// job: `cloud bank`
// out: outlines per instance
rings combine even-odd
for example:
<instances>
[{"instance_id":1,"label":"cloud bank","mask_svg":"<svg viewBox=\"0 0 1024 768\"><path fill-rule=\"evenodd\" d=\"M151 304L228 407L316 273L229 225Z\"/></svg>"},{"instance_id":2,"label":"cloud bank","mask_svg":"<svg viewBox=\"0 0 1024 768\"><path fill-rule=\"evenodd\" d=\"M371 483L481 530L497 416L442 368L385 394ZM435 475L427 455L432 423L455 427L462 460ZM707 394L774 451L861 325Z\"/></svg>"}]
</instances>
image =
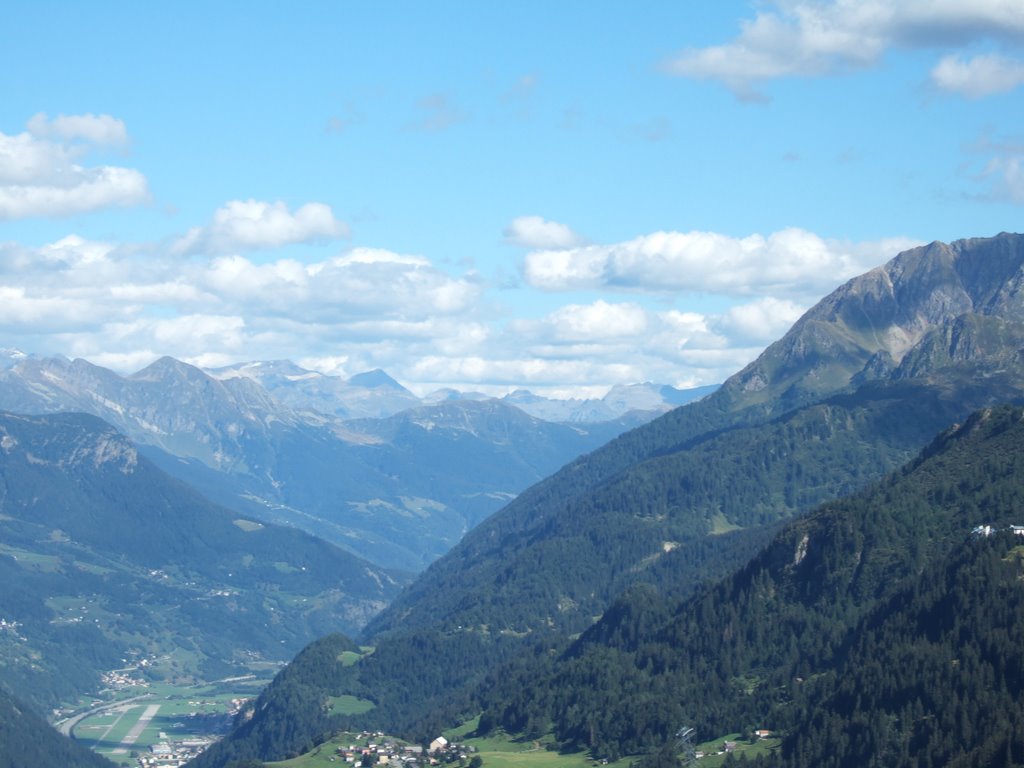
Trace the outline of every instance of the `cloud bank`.
<instances>
[{"instance_id":1,"label":"cloud bank","mask_svg":"<svg viewBox=\"0 0 1024 768\"><path fill-rule=\"evenodd\" d=\"M949 48L987 42L1017 47L1024 43L1024 4L1002 0L976 0L968 4L957 0L833 0L826 2L810 0L789 0L769 4L752 19L743 21L737 39L721 45L684 50L664 65L667 72L681 77L719 81L743 99L762 99L756 87L762 82L783 77L807 77L831 75L874 66L892 49ZM1023 62L1000 56L982 56L967 62L946 58L932 71L933 81L940 88L976 97L1007 90L1020 84L1017 73Z\"/></svg>"},{"instance_id":2,"label":"cloud bank","mask_svg":"<svg viewBox=\"0 0 1024 768\"><path fill-rule=\"evenodd\" d=\"M122 245L70 236L39 248L0 244L0 326L8 342L33 351L60 352L131 371L166 353L199 365L214 366L251 359L291 358L334 374L350 375L379 366L422 393L443 385L479 389L498 394L524 385L554 395L590 393L616 384L650 380L686 387L721 381L782 335L808 306L842 280L886 260L911 241L838 243L797 228L739 238L711 232L657 232L620 243L581 245L572 231L536 216L516 220L523 242L565 243L566 248L531 251L524 260L525 290L572 291L572 299L532 317L507 318L493 296L501 290L472 270L454 273L424 256L366 247L348 248L326 258L256 260L233 250L339 234L341 225L326 208L310 204L291 212L284 204L249 202L220 207L209 225L196 229L167 249L156 244ZM687 311L672 306L680 293L730 297L718 311ZM181 259L182 241L196 256Z\"/></svg>"},{"instance_id":3,"label":"cloud bank","mask_svg":"<svg viewBox=\"0 0 1024 768\"><path fill-rule=\"evenodd\" d=\"M755 234L741 239L711 232L657 232L620 243L531 252L525 259L524 272L529 285L547 291L612 289L657 292L697 292L741 296L764 294L802 298L818 296L841 281L866 271L903 249L918 244L914 240L894 239L857 244L828 240L796 227L765 235Z\"/></svg>"},{"instance_id":4,"label":"cloud bank","mask_svg":"<svg viewBox=\"0 0 1024 768\"><path fill-rule=\"evenodd\" d=\"M29 121L26 131L15 135L0 133L0 221L42 217L62 217L114 207L138 205L149 199L146 178L138 170L108 165L89 166L84 163L89 154L104 145L120 145L127 142L127 133L122 122L106 115L60 116L51 121L39 113Z\"/></svg>"}]
</instances>

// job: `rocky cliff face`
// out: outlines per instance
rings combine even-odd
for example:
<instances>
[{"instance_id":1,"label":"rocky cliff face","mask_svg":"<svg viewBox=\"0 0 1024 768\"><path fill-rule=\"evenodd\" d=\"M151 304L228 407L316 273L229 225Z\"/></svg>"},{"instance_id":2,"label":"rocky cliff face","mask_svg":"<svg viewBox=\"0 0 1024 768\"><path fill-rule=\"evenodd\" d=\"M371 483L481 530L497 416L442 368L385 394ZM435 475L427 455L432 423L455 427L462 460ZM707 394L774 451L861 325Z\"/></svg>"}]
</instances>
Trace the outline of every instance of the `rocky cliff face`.
<instances>
[{"instance_id":1,"label":"rocky cliff face","mask_svg":"<svg viewBox=\"0 0 1024 768\"><path fill-rule=\"evenodd\" d=\"M1024 236L1006 233L994 237L961 240L950 244L938 242L901 253L888 263L846 283L807 312L785 336L723 386L723 395L734 410L758 404L775 414L870 380L915 377L949 363L1019 365L1020 341L1024 339Z\"/></svg>"}]
</instances>

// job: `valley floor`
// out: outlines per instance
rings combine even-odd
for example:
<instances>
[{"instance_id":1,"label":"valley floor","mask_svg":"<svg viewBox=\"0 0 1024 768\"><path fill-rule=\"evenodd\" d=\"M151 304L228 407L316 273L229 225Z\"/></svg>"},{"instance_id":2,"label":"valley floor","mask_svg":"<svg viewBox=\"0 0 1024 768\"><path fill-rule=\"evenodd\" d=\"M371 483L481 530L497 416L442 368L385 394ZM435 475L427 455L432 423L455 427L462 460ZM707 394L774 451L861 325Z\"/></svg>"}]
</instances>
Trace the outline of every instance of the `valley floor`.
<instances>
[{"instance_id":1,"label":"valley floor","mask_svg":"<svg viewBox=\"0 0 1024 768\"><path fill-rule=\"evenodd\" d=\"M269 680L265 677L247 676L242 678L185 686L154 684L125 688L111 694L110 700L92 702L87 709L57 724L58 729L94 751L123 766L175 765L198 754L227 730L233 716L245 701L256 696Z\"/></svg>"}]
</instances>

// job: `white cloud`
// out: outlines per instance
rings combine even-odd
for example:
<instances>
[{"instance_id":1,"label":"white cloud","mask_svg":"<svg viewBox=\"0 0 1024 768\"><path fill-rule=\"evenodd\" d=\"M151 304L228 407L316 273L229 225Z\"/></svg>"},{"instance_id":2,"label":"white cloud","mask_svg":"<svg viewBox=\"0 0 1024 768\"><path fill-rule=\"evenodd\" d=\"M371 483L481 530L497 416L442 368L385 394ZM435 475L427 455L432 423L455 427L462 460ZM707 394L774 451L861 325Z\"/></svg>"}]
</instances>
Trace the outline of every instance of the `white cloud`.
<instances>
[{"instance_id":1,"label":"white cloud","mask_svg":"<svg viewBox=\"0 0 1024 768\"><path fill-rule=\"evenodd\" d=\"M780 0L741 24L740 34L734 41L722 45L685 50L666 64L666 71L679 76L720 81L742 98L760 98L755 86L760 82L785 76L821 76L875 65L888 49L904 47L946 47L990 40L1018 42L1024 40L1024 4L1005 0L977 0L968 4L957 0L903 0L897 4L888 0Z\"/></svg>"},{"instance_id":2,"label":"white cloud","mask_svg":"<svg viewBox=\"0 0 1024 768\"><path fill-rule=\"evenodd\" d=\"M918 243L911 241L890 240L856 244L827 240L805 230L790 228L765 236L757 234L742 238L707 232L658 232L618 244L586 246L570 250L533 252L526 256L525 277L532 286L549 291L605 288L654 292L687 291L734 295L770 294L780 296L820 295L840 282L890 258L899 250Z\"/></svg>"},{"instance_id":3,"label":"white cloud","mask_svg":"<svg viewBox=\"0 0 1024 768\"><path fill-rule=\"evenodd\" d=\"M109 115L60 115L52 120L48 120L46 113L36 113L27 124L28 133L40 138L55 138L65 141L80 139L99 145L122 145L128 143L128 134L124 122Z\"/></svg>"},{"instance_id":4,"label":"white cloud","mask_svg":"<svg viewBox=\"0 0 1024 768\"><path fill-rule=\"evenodd\" d=\"M267 202L250 199L230 201L216 211L212 222L205 227L194 228L175 243L174 250L180 253L227 253L237 250L252 250L277 247L298 243L337 240L348 236L349 230L345 223L335 218L330 207L322 203L312 202L301 206L292 213L283 201Z\"/></svg>"},{"instance_id":5,"label":"white cloud","mask_svg":"<svg viewBox=\"0 0 1024 768\"><path fill-rule=\"evenodd\" d=\"M132 206L144 202L148 196L147 184L143 175L132 169L113 167L87 169L74 165L65 175L67 186L49 186L29 185L0 187L0 220L36 217L63 217L110 207Z\"/></svg>"},{"instance_id":6,"label":"white cloud","mask_svg":"<svg viewBox=\"0 0 1024 768\"><path fill-rule=\"evenodd\" d=\"M515 245L535 249L560 249L576 247L584 244L585 239L576 233L566 225L553 221L546 220L537 215L516 217L505 229L503 234L506 242Z\"/></svg>"},{"instance_id":7,"label":"white cloud","mask_svg":"<svg viewBox=\"0 0 1024 768\"><path fill-rule=\"evenodd\" d=\"M511 324L512 328L535 339L543 339L546 343L561 344L582 342L609 341L633 338L643 333L647 327L647 312L641 307L632 303L613 303L600 300L588 305L570 304L557 309L541 321L521 321Z\"/></svg>"},{"instance_id":8,"label":"white cloud","mask_svg":"<svg viewBox=\"0 0 1024 768\"><path fill-rule=\"evenodd\" d=\"M800 229L738 239L712 233L655 233L627 243L545 252L569 256L561 273L539 272L548 288L580 288L579 258L585 260L585 287L630 289L628 301L604 297L556 304L536 318L510 320L487 298L496 289L471 272L451 274L421 255L358 247L312 263L291 259L258 262L238 254L186 259L152 245L125 246L69 236L39 249L0 244L0 331L9 344L40 352L64 352L108 365L141 367L164 353L201 365L220 365L242 360L288 358L315 369L347 376L379 366L421 393L434 384L493 390L517 387L576 393L645 380L681 385L719 382L741 367L790 326L823 269L837 282L840 270L874 266L896 252L890 242L881 258L877 244L837 245ZM715 300L716 311L699 312L686 309L687 293L714 290L750 297L741 305ZM763 293L762 288L783 285L794 295Z\"/></svg>"},{"instance_id":9,"label":"white cloud","mask_svg":"<svg viewBox=\"0 0 1024 768\"><path fill-rule=\"evenodd\" d=\"M995 54L988 54L966 59L958 55L950 55L942 58L932 71L933 82L940 88L972 98L978 98L1012 90L1024 83L1024 62Z\"/></svg>"},{"instance_id":10,"label":"white cloud","mask_svg":"<svg viewBox=\"0 0 1024 768\"><path fill-rule=\"evenodd\" d=\"M799 318L808 308L788 300L782 300L771 297L765 297L749 303L732 307L724 315L717 324L721 331L729 336L733 344L738 342L767 344L781 337Z\"/></svg>"},{"instance_id":11,"label":"white cloud","mask_svg":"<svg viewBox=\"0 0 1024 768\"><path fill-rule=\"evenodd\" d=\"M112 207L137 205L149 199L146 178L137 170L114 166L86 167L81 161L95 145L122 142L126 135L123 124L107 116L62 116L49 123L41 114L29 122L30 131L11 136L0 132L0 220L40 217L62 217ZM63 141L51 141L47 136L54 136ZM67 143L81 138L83 142Z\"/></svg>"},{"instance_id":12,"label":"white cloud","mask_svg":"<svg viewBox=\"0 0 1024 768\"><path fill-rule=\"evenodd\" d=\"M0 285L0 327L10 332L35 334L43 332L58 332L70 326L81 329L96 330L106 321L121 316L122 312L118 308L99 306L88 298L59 295L35 295L21 286Z\"/></svg>"}]
</instances>

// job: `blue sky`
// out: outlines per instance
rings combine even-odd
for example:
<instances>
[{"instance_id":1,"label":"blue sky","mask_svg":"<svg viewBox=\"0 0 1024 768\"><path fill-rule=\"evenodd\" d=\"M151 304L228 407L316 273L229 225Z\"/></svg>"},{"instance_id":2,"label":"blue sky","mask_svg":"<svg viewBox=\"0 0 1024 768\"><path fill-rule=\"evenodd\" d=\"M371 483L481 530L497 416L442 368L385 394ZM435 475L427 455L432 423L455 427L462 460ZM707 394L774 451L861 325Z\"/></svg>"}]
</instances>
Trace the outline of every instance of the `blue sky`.
<instances>
[{"instance_id":1,"label":"blue sky","mask_svg":"<svg viewBox=\"0 0 1024 768\"><path fill-rule=\"evenodd\" d=\"M1024 196L1024 4L1012 0L830 2L471 3L467 2L21 3L6 11L0 42L0 346L79 357L128 373L165 354L206 366L280 357L343 376L380 366L421 394L442 385L500 393L519 386L550 394L600 394L613 384L647 380L686 386L722 381L785 331L800 313L835 286L917 243L1018 231Z\"/></svg>"}]
</instances>

